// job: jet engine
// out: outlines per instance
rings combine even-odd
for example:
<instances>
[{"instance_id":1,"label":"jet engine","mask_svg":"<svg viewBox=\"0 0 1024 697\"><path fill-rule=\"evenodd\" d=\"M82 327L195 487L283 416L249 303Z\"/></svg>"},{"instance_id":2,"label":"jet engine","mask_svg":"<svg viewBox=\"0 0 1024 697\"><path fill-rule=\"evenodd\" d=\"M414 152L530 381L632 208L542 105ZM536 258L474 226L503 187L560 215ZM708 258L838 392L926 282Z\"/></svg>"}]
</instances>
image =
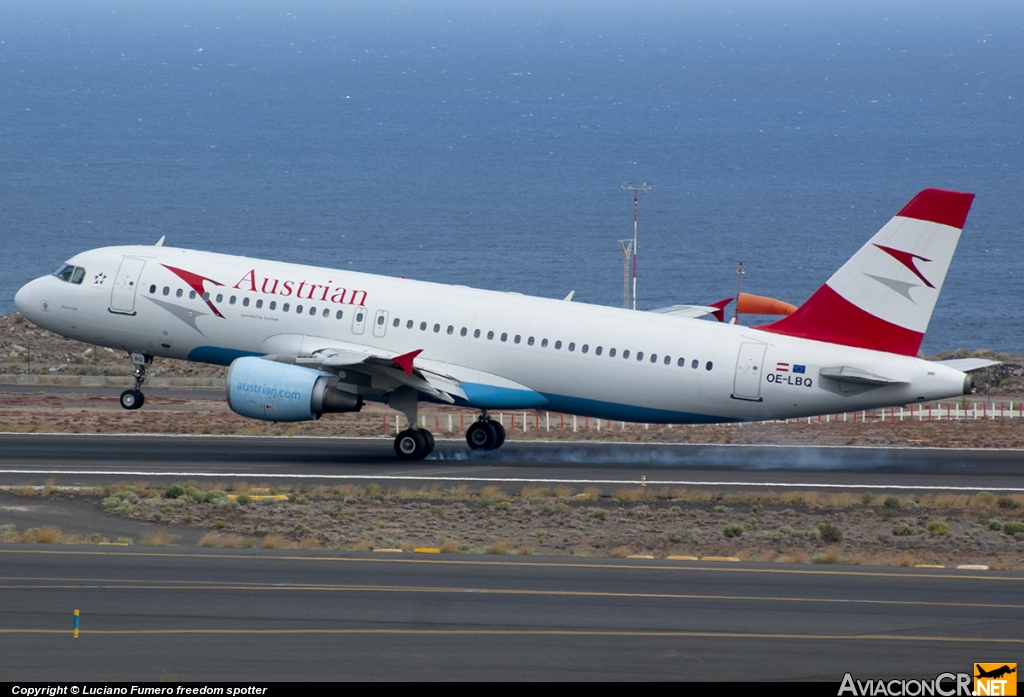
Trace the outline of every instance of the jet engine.
<instances>
[{"instance_id":1,"label":"jet engine","mask_svg":"<svg viewBox=\"0 0 1024 697\"><path fill-rule=\"evenodd\" d=\"M324 413L359 412L364 404L361 396L340 390L331 385L334 375L303 367L275 362L255 357L243 357L232 362L227 376L227 401L232 411L243 416L267 421L284 422L318 420Z\"/></svg>"}]
</instances>

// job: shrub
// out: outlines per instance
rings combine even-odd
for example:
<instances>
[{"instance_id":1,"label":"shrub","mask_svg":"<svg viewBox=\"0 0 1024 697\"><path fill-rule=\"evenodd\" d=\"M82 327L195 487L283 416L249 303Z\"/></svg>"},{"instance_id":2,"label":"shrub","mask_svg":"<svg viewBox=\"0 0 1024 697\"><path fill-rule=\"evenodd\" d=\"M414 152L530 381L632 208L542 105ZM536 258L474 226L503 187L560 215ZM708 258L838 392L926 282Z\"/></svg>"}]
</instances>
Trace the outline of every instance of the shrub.
<instances>
[{"instance_id":1,"label":"shrub","mask_svg":"<svg viewBox=\"0 0 1024 697\"><path fill-rule=\"evenodd\" d=\"M167 488L164 494L164 497L170 499L176 499L181 497L185 495L185 489L181 486L176 484Z\"/></svg>"},{"instance_id":2,"label":"shrub","mask_svg":"<svg viewBox=\"0 0 1024 697\"><path fill-rule=\"evenodd\" d=\"M1024 522L1016 521L1005 522L1003 526L1003 532L1008 535L1014 535L1018 533L1024 532Z\"/></svg>"},{"instance_id":3,"label":"shrub","mask_svg":"<svg viewBox=\"0 0 1024 697\"><path fill-rule=\"evenodd\" d=\"M592 519L601 520L606 520L606 511L600 508L596 508L591 510L587 513L587 517Z\"/></svg>"},{"instance_id":4,"label":"shrub","mask_svg":"<svg viewBox=\"0 0 1024 697\"><path fill-rule=\"evenodd\" d=\"M883 507L889 509L898 509L900 506L900 502L899 498L894 496L890 496L885 499L883 503Z\"/></svg>"},{"instance_id":5,"label":"shrub","mask_svg":"<svg viewBox=\"0 0 1024 697\"><path fill-rule=\"evenodd\" d=\"M1005 496L997 499L997 504L999 508L1008 508L1012 509L1021 507L1021 503L1012 498L1013 497Z\"/></svg>"},{"instance_id":6,"label":"shrub","mask_svg":"<svg viewBox=\"0 0 1024 697\"><path fill-rule=\"evenodd\" d=\"M912 527L905 525L900 525L893 528L892 534L896 536L907 536L914 535L916 531Z\"/></svg>"},{"instance_id":7,"label":"shrub","mask_svg":"<svg viewBox=\"0 0 1024 697\"><path fill-rule=\"evenodd\" d=\"M926 528L929 533L934 536L944 535L949 532L949 526L947 522L943 520L936 520L928 523Z\"/></svg>"},{"instance_id":8,"label":"shrub","mask_svg":"<svg viewBox=\"0 0 1024 697\"><path fill-rule=\"evenodd\" d=\"M723 530L723 535L728 538L733 538L740 537L745 532L745 528L743 526L736 524L731 524L726 526Z\"/></svg>"},{"instance_id":9,"label":"shrub","mask_svg":"<svg viewBox=\"0 0 1024 697\"><path fill-rule=\"evenodd\" d=\"M841 528L837 525L832 523L821 523L817 525L820 540L826 543L836 543L842 540L843 536Z\"/></svg>"}]
</instances>

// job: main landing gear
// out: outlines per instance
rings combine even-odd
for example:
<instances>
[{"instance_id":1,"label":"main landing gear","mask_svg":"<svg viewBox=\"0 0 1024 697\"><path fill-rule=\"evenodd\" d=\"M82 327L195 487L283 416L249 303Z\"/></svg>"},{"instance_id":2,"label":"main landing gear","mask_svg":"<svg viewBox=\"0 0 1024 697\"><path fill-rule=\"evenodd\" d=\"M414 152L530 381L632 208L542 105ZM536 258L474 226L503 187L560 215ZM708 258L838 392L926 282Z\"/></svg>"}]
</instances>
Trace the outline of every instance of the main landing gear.
<instances>
[{"instance_id":1,"label":"main landing gear","mask_svg":"<svg viewBox=\"0 0 1024 697\"><path fill-rule=\"evenodd\" d=\"M152 363L152 357L141 353L132 353L131 357L135 367L133 375L135 381L134 388L121 393L120 398L120 403L123 408L127 410L135 410L141 408L145 401L145 397L141 390L141 386L146 378L146 368L148 364Z\"/></svg>"},{"instance_id":2,"label":"main landing gear","mask_svg":"<svg viewBox=\"0 0 1024 697\"><path fill-rule=\"evenodd\" d=\"M397 456L403 460L422 460L433 452L435 444L434 436L428 431L415 427L411 427L397 434L394 443L394 448Z\"/></svg>"},{"instance_id":3,"label":"main landing gear","mask_svg":"<svg viewBox=\"0 0 1024 697\"><path fill-rule=\"evenodd\" d=\"M479 420L474 423L467 429L466 438L469 447L473 450L494 450L500 448L505 440L505 430L500 422L492 421L485 410L484 410Z\"/></svg>"}]
</instances>

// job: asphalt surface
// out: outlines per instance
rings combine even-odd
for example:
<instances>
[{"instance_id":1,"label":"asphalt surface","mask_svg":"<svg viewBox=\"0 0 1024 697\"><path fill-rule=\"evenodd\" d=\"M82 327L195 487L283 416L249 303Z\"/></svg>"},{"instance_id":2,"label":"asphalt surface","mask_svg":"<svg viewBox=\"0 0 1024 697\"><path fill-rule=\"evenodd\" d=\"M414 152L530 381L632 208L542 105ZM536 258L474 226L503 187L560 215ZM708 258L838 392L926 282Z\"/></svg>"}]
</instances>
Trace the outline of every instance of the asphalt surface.
<instances>
[{"instance_id":1,"label":"asphalt surface","mask_svg":"<svg viewBox=\"0 0 1024 697\"><path fill-rule=\"evenodd\" d=\"M913 569L841 569L638 560L513 559L258 550L177 550L0 545L0 672L7 681L87 680L274 681L323 680L818 680L838 683L846 671L858 678L933 678L941 672L971 671L971 662L1018 661L1023 645L1024 573ZM72 612L81 610L81 638L72 639Z\"/></svg>"},{"instance_id":2,"label":"asphalt surface","mask_svg":"<svg viewBox=\"0 0 1024 697\"><path fill-rule=\"evenodd\" d=\"M1011 492L1024 490L1024 451L987 449L681 445L676 444L548 443L507 442L500 451L472 454L463 441L439 441L435 453L424 462L400 462L394 457L391 439L346 439L328 438L0 434L0 485L97 485L131 480L162 481L211 478L219 482L328 484L349 481L374 481L408 485L452 481L488 483L545 481L599 487L607 492L645 480L649 486L801 488L862 491L876 489L919 491L944 490Z\"/></svg>"}]
</instances>

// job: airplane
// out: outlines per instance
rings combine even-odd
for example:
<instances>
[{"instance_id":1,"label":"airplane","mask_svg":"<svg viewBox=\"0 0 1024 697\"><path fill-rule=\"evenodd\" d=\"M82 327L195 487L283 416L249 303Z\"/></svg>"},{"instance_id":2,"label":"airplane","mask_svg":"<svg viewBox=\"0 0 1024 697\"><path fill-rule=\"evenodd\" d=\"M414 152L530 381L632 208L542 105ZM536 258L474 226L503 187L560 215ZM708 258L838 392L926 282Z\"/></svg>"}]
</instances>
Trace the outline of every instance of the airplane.
<instances>
[{"instance_id":1,"label":"airplane","mask_svg":"<svg viewBox=\"0 0 1024 697\"><path fill-rule=\"evenodd\" d=\"M907 405L971 393L973 380L965 371L993 363L975 359L930 362L916 357L975 195L929 188L916 195L795 312L775 322L751 327L696 318L708 313L723 321L722 303L638 311L552 299L162 246L115 246L77 253L54 273L31 281L15 294L18 311L36 325L70 338L125 351L135 364L135 384L119 398L125 410L143 407L146 369L157 356L229 366L226 397L231 409L244 416L274 422L316 420L326 413L358 412L366 400L385 402L405 416L409 426L394 438L398 459L421 460L434 451L434 436L418 426L418 405L421 400L481 410L465 436L471 450L495 450L506 440L502 425L488 416L493 409L546 410L614 420L664 424L720 423L780 419Z\"/></svg>"}]
</instances>

